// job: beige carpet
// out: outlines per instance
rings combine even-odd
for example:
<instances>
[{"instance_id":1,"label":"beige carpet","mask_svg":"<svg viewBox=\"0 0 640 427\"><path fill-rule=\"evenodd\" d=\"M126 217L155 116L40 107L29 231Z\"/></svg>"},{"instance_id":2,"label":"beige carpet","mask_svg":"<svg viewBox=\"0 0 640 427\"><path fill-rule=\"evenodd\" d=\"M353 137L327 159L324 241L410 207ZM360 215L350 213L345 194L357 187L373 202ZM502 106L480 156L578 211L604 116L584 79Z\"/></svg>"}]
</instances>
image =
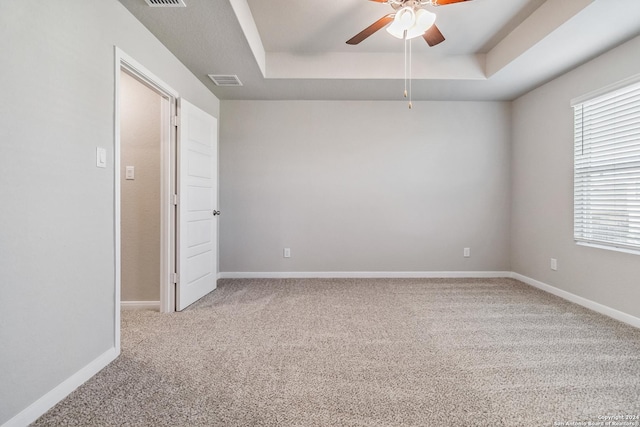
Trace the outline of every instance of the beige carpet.
<instances>
[{"instance_id":1,"label":"beige carpet","mask_svg":"<svg viewBox=\"0 0 640 427\"><path fill-rule=\"evenodd\" d=\"M606 416L631 416L631 426L640 414L640 330L589 311L511 279L337 279L220 280L218 289L184 312L170 315L148 312L122 312L122 356L34 423L38 426L65 425L92 426L258 426L262 425L331 426L522 426L606 425Z\"/></svg>"}]
</instances>

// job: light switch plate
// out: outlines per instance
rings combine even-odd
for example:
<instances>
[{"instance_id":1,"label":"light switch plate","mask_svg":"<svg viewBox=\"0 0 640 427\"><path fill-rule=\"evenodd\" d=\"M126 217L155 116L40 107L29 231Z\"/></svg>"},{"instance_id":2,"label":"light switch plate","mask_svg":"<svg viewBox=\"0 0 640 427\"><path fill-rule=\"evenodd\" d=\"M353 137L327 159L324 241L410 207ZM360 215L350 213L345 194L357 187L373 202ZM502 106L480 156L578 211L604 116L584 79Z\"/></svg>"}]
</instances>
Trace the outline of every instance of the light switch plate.
<instances>
[{"instance_id":1,"label":"light switch plate","mask_svg":"<svg viewBox=\"0 0 640 427\"><path fill-rule=\"evenodd\" d=\"M100 168L106 168L106 149L102 147L97 147L96 152L96 166Z\"/></svg>"},{"instance_id":2,"label":"light switch plate","mask_svg":"<svg viewBox=\"0 0 640 427\"><path fill-rule=\"evenodd\" d=\"M135 170L134 166L126 166L125 177L126 180L134 180L135 178Z\"/></svg>"}]
</instances>

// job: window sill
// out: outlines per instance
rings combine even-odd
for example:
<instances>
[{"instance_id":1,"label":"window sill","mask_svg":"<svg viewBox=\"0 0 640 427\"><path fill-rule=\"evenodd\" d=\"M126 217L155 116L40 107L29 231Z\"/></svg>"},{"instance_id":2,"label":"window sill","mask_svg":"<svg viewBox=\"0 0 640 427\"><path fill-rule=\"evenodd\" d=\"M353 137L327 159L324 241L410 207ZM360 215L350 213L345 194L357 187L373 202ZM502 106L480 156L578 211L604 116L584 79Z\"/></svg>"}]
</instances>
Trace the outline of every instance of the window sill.
<instances>
[{"instance_id":1,"label":"window sill","mask_svg":"<svg viewBox=\"0 0 640 427\"><path fill-rule=\"evenodd\" d=\"M640 249L633 249L621 247L604 245L605 244L590 243L592 242L574 241L577 245L590 247L607 250L612 251L620 252L637 255L640 255Z\"/></svg>"}]
</instances>

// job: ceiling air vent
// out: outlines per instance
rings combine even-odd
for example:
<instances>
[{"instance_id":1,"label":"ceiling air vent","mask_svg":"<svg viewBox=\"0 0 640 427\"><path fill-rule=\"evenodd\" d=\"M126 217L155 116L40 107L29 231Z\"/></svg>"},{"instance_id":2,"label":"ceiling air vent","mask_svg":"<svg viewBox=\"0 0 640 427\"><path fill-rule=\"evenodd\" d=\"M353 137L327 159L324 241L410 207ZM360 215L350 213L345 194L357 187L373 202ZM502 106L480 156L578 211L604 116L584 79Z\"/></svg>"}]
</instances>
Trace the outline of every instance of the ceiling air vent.
<instances>
[{"instance_id":1,"label":"ceiling air vent","mask_svg":"<svg viewBox=\"0 0 640 427\"><path fill-rule=\"evenodd\" d=\"M243 86L239 79L237 75L219 75L209 74L209 76L217 86Z\"/></svg>"},{"instance_id":2,"label":"ceiling air vent","mask_svg":"<svg viewBox=\"0 0 640 427\"><path fill-rule=\"evenodd\" d=\"M152 7L186 7L186 5L183 0L145 0L148 5Z\"/></svg>"}]
</instances>

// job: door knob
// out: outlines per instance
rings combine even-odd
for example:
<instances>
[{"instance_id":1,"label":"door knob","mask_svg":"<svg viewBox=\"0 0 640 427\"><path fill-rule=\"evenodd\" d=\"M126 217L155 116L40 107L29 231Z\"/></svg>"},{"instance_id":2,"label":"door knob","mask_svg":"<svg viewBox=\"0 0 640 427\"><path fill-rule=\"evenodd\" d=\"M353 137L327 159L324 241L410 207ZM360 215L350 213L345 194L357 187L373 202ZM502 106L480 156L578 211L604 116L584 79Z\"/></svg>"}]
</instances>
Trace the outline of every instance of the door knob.
<instances>
[{"instance_id":1,"label":"door knob","mask_svg":"<svg viewBox=\"0 0 640 427\"><path fill-rule=\"evenodd\" d=\"M213 216L215 216L220 215L220 211L218 210L213 210Z\"/></svg>"}]
</instances>

